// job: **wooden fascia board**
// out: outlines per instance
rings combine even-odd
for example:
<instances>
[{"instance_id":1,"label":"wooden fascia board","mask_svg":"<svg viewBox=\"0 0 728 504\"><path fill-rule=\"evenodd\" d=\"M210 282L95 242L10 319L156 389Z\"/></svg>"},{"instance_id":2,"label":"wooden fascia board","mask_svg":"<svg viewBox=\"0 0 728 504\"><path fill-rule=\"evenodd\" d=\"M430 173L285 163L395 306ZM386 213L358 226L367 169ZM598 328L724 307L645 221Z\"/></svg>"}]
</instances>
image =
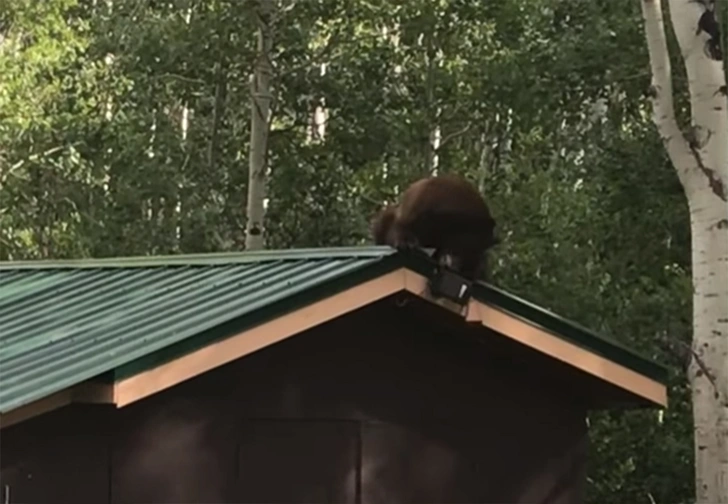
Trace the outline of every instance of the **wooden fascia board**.
<instances>
[{"instance_id":1,"label":"wooden fascia board","mask_svg":"<svg viewBox=\"0 0 728 504\"><path fill-rule=\"evenodd\" d=\"M110 384L105 384L86 382L76 386L62 390L51 395L15 409L0 415L0 429L22 422L31 418L62 407L72 403L99 404L113 404L114 386Z\"/></svg>"},{"instance_id":2,"label":"wooden fascia board","mask_svg":"<svg viewBox=\"0 0 728 504\"><path fill-rule=\"evenodd\" d=\"M343 292L238 334L232 337L117 383L115 389L115 402L119 408L219 366L237 359L327 321L400 291L407 291L464 316L466 322L477 323L559 360L662 406L667 404L666 387L660 383L610 360L560 338L542 329L488 304L471 299L466 309L445 300L432 298L429 294L427 277L403 268L349 289Z\"/></svg>"},{"instance_id":3,"label":"wooden fascia board","mask_svg":"<svg viewBox=\"0 0 728 504\"><path fill-rule=\"evenodd\" d=\"M483 326L556 359L560 360L574 367L663 407L667 407L667 389L664 384L561 338L543 329L489 304L476 301L469 306L469 311L477 311L478 315L473 315L472 319L479 319Z\"/></svg>"},{"instance_id":4,"label":"wooden fascia board","mask_svg":"<svg viewBox=\"0 0 728 504\"><path fill-rule=\"evenodd\" d=\"M471 298L464 316L467 322L478 323L487 328L552 357L648 400L663 407L667 407L667 390L666 385L563 339L514 315L510 314L495 306ZM407 289L453 311L459 312L457 305L442 300L429 298L426 287L427 279L423 276L408 270L406 274Z\"/></svg>"},{"instance_id":5,"label":"wooden fascia board","mask_svg":"<svg viewBox=\"0 0 728 504\"><path fill-rule=\"evenodd\" d=\"M266 347L395 293L406 289L406 270L402 268L348 289L340 293L324 299L244 331L224 340L217 342L161 365L120 381L115 384L114 399L117 407L121 407L168 388L186 380Z\"/></svg>"},{"instance_id":6,"label":"wooden fascia board","mask_svg":"<svg viewBox=\"0 0 728 504\"><path fill-rule=\"evenodd\" d=\"M73 403L109 403L121 407L168 388L193 377L325 322L390 295L406 289L406 269L400 268L273 320L244 331L236 335L126 379L107 385L84 383L58 392L0 415L0 428L4 428Z\"/></svg>"}]
</instances>

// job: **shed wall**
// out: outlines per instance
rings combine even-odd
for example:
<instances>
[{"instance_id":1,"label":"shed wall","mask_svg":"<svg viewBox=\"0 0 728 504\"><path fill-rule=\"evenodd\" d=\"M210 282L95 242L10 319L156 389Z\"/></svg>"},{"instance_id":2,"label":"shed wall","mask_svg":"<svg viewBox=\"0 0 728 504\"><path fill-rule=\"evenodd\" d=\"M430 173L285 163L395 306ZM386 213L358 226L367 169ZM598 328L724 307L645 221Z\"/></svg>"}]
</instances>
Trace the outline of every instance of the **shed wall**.
<instances>
[{"instance_id":1,"label":"shed wall","mask_svg":"<svg viewBox=\"0 0 728 504\"><path fill-rule=\"evenodd\" d=\"M513 366L499 336L478 342L450 326L445 316L441 322L417 307L402 310L387 301L343 317L119 410L102 407L72 406L3 430L0 439L2 480L11 487L10 503L59 502L126 504L199 502L376 503L448 502L574 504L582 502L586 445L585 411L548 380L546 371Z\"/></svg>"}]
</instances>

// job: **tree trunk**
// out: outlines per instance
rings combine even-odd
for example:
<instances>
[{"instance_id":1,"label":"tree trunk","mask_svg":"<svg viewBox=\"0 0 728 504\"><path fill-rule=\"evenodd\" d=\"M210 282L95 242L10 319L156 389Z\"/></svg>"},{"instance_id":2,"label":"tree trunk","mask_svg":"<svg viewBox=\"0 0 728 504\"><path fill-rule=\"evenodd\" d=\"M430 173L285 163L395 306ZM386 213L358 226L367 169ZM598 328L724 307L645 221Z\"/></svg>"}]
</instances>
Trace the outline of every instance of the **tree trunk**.
<instances>
[{"instance_id":1,"label":"tree trunk","mask_svg":"<svg viewBox=\"0 0 728 504\"><path fill-rule=\"evenodd\" d=\"M426 62L425 91L427 126L427 136L425 149L424 176L437 175L439 160L437 152L439 148L441 133L439 127L439 111L435 103L435 67L437 63L436 49L434 43L434 13L429 18L429 22L427 27L427 31L424 35L425 54Z\"/></svg>"},{"instance_id":2,"label":"tree trunk","mask_svg":"<svg viewBox=\"0 0 728 504\"><path fill-rule=\"evenodd\" d=\"M219 132L222 121L227 93L227 81L226 68L224 62L224 56L221 55L215 67L215 88L213 112L212 123L212 128L208 145L207 157L209 172L211 174L215 172L217 157Z\"/></svg>"},{"instance_id":3,"label":"tree trunk","mask_svg":"<svg viewBox=\"0 0 728 504\"><path fill-rule=\"evenodd\" d=\"M669 0L671 18L687 71L691 109L691 125L686 135L679 129L674 112L670 62L666 41L660 0L641 0L652 73L652 94L654 121L686 193L691 214L693 297L693 338L691 363L688 372L692 390L695 449L696 497L699 504L728 504L728 198L726 192L728 185L728 119L725 76L722 60L705 31L698 30L698 22L712 4L682 0Z\"/></svg>"},{"instance_id":4,"label":"tree trunk","mask_svg":"<svg viewBox=\"0 0 728 504\"><path fill-rule=\"evenodd\" d=\"M314 105L311 114L310 123L307 137L307 141L310 143L322 142L324 140L325 136L328 117L328 112L326 106L326 99L322 96L314 98ZM326 73L327 69L327 63L319 63L314 66L318 67L319 75L323 77Z\"/></svg>"},{"instance_id":5,"label":"tree trunk","mask_svg":"<svg viewBox=\"0 0 728 504\"><path fill-rule=\"evenodd\" d=\"M249 250L256 250L264 248L264 223L267 168L268 166L267 143L270 124L269 120L271 99L270 84L272 69L270 58L272 43L271 20L274 7L273 0L258 0L256 14L258 25L258 53L254 71L251 81L251 127L249 169L247 211L246 236L245 248Z\"/></svg>"},{"instance_id":6,"label":"tree trunk","mask_svg":"<svg viewBox=\"0 0 728 504\"><path fill-rule=\"evenodd\" d=\"M487 125L480 138L481 143L480 148L481 153L480 154L478 169L478 189L481 194L485 193L486 178L487 179L489 170L491 153L491 148L490 144L491 140L489 136L489 129Z\"/></svg>"}]
</instances>

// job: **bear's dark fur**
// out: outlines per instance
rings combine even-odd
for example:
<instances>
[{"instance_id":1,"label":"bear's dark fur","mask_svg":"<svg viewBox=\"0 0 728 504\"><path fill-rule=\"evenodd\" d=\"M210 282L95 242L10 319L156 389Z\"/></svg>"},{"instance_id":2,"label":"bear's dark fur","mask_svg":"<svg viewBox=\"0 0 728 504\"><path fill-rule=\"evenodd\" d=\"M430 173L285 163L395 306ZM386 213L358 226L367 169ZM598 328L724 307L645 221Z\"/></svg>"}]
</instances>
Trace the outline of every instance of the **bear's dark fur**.
<instances>
[{"instance_id":1,"label":"bear's dark fur","mask_svg":"<svg viewBox=\"0 0 728 504\"><path fill-rule=\"evenodd\" d=\"M401 196L399 204L385 207L373 218L371 229L375 244L388 245L398 248L418 247L435 249L435 257L439 260L449 257L451 261L450 266L463 276L473 280L484 272L485 252L497 243L494 233L496 224L483 198L472 184L464 179L451 175L422 178L411 184Z\"/></svg>"},{"instance_id":2,"label":"bear's dark fur","mask_svg":"<svg viewBox=\"0 0 728 504\"><path fill-rule=\"evenodd\" d=\"M395 242L390 236L393 228L393 224L396 217L397 209L397 205L388 205L378 212L372 221L371 226L371 231L375 244L380 245L391 245Z\"/></svg>"}]
</instances>

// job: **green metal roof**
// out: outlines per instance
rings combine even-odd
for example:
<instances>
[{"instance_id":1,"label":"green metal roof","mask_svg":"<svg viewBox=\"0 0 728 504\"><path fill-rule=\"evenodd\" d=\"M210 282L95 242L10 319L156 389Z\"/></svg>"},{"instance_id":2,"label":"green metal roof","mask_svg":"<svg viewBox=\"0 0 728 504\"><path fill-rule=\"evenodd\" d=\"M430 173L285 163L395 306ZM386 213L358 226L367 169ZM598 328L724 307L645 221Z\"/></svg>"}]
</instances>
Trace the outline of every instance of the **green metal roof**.
<instances>
[{"instance_id":1,"label":"green metal roof","mask_svg":"<svg viewBox=\"0 0 728 504\"><path fill-rule=\"evenodd\" d=\"M433 264L425 254L402 254L388 247L329 248L238 253L64 261L0 262L0 414L6 412L92 378L128 376L161 360L170 352L179 355L219 338L229 335L402 266L429 275ZM474 290L475 298L494 304L551 332L664 383L667 375L664 368L607 339L601 338L570 322L496 288L480 283Z\"/></svg>"}]
</instances>

